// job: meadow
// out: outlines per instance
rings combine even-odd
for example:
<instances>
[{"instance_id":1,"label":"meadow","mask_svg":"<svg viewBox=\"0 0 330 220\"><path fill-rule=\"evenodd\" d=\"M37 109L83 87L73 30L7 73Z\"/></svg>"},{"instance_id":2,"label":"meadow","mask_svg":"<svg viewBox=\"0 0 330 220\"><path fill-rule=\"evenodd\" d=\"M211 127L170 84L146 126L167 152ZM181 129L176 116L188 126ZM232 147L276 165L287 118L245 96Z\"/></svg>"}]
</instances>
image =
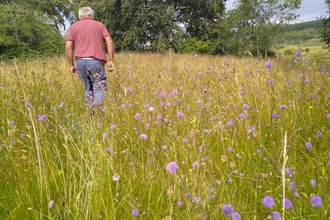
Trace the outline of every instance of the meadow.
<instances>
[{"instance_id":1,"label":"meadow","mask_svg":"<svg viewBox=\"0 0 330 220\"><path fill-rule=\"evenodd\" d=\"M83 88L79 78L70 75L68 64L64 56L25 61L2 62L0 68L0 100L1 106L0 131L0 219L201 219L330 219L330 81L329 64L306 59L304 52L265 60L248 57L215 56L180 54L148 54L118 53L115 58L116 70L108 74L107 94L104 105L97 115L91 116L84 105Z\"/></svg>"}]
</instances>

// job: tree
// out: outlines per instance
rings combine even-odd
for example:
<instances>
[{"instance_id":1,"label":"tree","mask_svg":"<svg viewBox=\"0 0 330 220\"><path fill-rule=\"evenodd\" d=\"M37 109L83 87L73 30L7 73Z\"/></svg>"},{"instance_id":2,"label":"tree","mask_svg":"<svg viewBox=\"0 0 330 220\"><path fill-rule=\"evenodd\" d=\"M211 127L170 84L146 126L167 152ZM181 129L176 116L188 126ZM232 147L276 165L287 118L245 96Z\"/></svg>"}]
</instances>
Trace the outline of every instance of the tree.
<instances>
[{"instance_id":1,"label":"tree","mask_svg":"<svg viewBox=\"0 0 330 220\"><path fill-rule=\"evenodd\" d=\"M149 0L112 0L86 1L82 3L77 2L76 7L85 6L89 4L95 11L95 19L104 23L111 33L116 45L116 50L145 51L144 50L162 52L170 50L179 51L183 42L187 38L195 38L198 40L208 40L213 26L219 21L225 9L224 4L226 0L222 1L216 0Z\"/></svg>"},{"instance_id":2,"label":"tree","mask_svg":"<svg viewBox=\"0 0 330 220\"><path fill-rule=\"evenodd\" d=\"M330 46L330 16L328 17L326 17L322 18L322 20L324 24L325 27L324 27L322 31L321 36L323 42L328 45L328 49ZM327 14L329 14L330 12L330 0L325 0L325 4L326 4L328 9Z\"/></svg>"},{"instance_id":3,"label":"tree","mask_svg":"<svg viewBox=\"0 0 330 220\"><path fill-rule=\"evenodd\" d=\"M265 56L266 58L277 36L283 31L285 26L298 17L296 10L301 6L301 0L238 0L235 2L236 8L229 12L229 15L236 20L235 25L235 29L237 30L241 37L248 39L250 50L253 54L259 57Z\"/></svg>"},{"instance_id":4,"label":"tree","mask_svg":"<svg viewBox=\"0 0 330 220\"><path fill-rule=\"evenodd\" d=\"M0 53L2 54L2 58L9 58L27 56L31 57L31 56L35 57L41 54L46 54L48 55L61 52L60 48L64 45L64 41L59 30L50 24L46 22L44 17L39 13L31 8L29 4L23 3L18 4L13 2L9 3L0 3L1 9L0 20L1 18L0 31Z\"/></svg>"}]
</instances>

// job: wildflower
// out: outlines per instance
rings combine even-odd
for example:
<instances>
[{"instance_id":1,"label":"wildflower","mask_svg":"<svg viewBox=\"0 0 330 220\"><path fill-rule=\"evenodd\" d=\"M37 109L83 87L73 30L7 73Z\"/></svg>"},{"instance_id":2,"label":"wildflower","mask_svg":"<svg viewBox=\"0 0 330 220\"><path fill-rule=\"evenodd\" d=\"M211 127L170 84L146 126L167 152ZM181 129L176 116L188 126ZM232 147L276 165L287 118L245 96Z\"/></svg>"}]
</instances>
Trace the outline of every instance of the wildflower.
<instances>
[{"instance_id":1,"label":"wildflower","mask_svg":"<svg viewBox=\"0 0 330 220\"><path fill-rule=\"evenodd\" d=\"M322 132L321 131L317 131L317 136L320 136L318 137L322 136Z\"/></svg>"},{"instance_id":2,"label":"wildflower","mask_svg":"<svg viewBox=\"0 0 330 220\"><path fill-rule=\"evenodd\" d=\"M241 119L245 119L246 118L246 114L242 113L241 112L240 117Z\"/></svg>"},{"instance_id":3,"label":"wildflower","mask_svg":"<svg viewBox=\"0 0 330 220\"><path fill-rule=\"evenodd\" d=\"M228 215L226 216L231 216L234 212L234 208L229 204L225 204L224 206L223 204L222 210L223 214Z\"/></svg>"},{"instance_id":4,"label":"wildflower","mask_svg":"<svg viewBox=\"0 0 330 220\"><path fill-rule=\"evenodd\" d=\"M299 50L298 49L295 53L296 58L297 57L300 57L302 54L303 53Z\"/></svg>"},{"instance_id":5,"label":"wildflower","mask_svg":"<svg viewBox=\"0 0 330 220\"><path fill-rule=\"evenodd\" d=\"M178 118L181 118L185 115L181 112L178 112L177 115Z\"/></svg>"},{"instance_id":6,"label":"wildflower","mask_svg":"<svg viewBox=\"0 0 330 220\"><path fill-rule=\"evenodd\" d=\"M271 78L269 81L268 79L268 84L271 85L273 84L273 80Z\"/></svg>"},{"instance_id":7,"label":"wildflower","mask_svg":"<svg viewBox=\"0 0 330 220\"><path fill-rule=\"evenodd\" d=\"M310 200L312 206L315 207L320 207L322 204L322 200L319 196L315 195L316 196L313 196Z\"/></svg>"},{"instance_id":8,"label":"wildflower","mask_svg":"<svg viewBox=\"0 0 330 220\"><path fill-rule=\"evenodd\" d=\"M61 102L59 107L62 108L64 106L64 102Z\"/></svg>"},{"instance_id":9,"label":"wildflower","mask_svg":"<svg viewBox=\"0 0 330 220\"><path fill-rule=\"evenodd\" d=\"M263 205L267 208L270 208L274 206L275 204L274 199L270 196L265 196L262 200Z\"/></svg>"},{"instance_id":10,"label":"wildflower","mask_svg":"<svg viewBox=\"0 0 330 220\"><path fill-rule=\"evenodd\" d=\"M146 140L148 137L146 134L142 134L138 136L140 137L138 138Z\"/></svg>"},{"instance_id":11,"label":"wildflower","mask_svg":"<svg viewBox=\"0 0 330 220\"><path fill-rule=\"evenodd\" d=\"M107 133L103 133L102 137L103 137L104 140L108 138L108 134Z\"/></svg>"},{"instance_id":12,"label":"wildflower","mask_svg":"<svg viewBox=\"0 0 330 220\"><path fill-rule=\"evenodd\" d=\"M132 216L138 216L139 215L139 211L136 209L132 209Z\"/></svg>"},{"instance_id":13,"label":"wildflower","mask_svg":"<svg viewBox=\"0 0 330 220\"><path fill-rule=\"evenodd\" d=\"M120 177L121 176L117 173L113 175L112 180L116 182L119 181Z\"/></svg>"},{"instance_id":14,"label":"wildflower","mask_svg":"<svg viewBox=\"0 0 330 220\"><path fill-rule=\"evenodd\" d=\"M178 168L178 167L177 163L172 161L172 162L169 163L166 168L168 172L172 174L176 172Z\"/></svg>"},{"instance_id":15,"label":"wildflower","mask_svg":"<svg viewBox=\"0 0 330 220\"><path fill-rule=\"evenodd\" d=\"M243 106L244 110L247 110L251 107L247 104L244 104Z\"/></svg>"},{"instance_id":16,"label":"wildflower","mask_svg":"<svg viewBox=\"0 0 330 220\"><path fill-rule=\"evenodd\" d=\"M178 208L179 206L180 208L183 204L183 202L179 201L177 203Z\"/></svg>"},{"instance_id":17,"label":"wildflower","mask_svg":"<svg viewBox=\"0 0 330 220\"><path fill-rule=\"evenodd\" d=\"M326 116L326 118L328 118L329 120L330 116L330 114L329 112Z\"/></svg>"},{"instance_id":18,"label":"wildflower","mask_svg":"<svg viewBox=\"0 0 330 220\"><path fill-rule=\"evenodd\" d=\"M149 111L152 112L155 110L154 107L149 107Z\"/></svg>"},{"instance_id":19,"label":"wildflower","mask_svg":"<svg viewBox=\"0 0 330 220\"><path fill-rule=\"evenodd\" d=\"M232 120L228 121L227 125L229 126L233 126L234 122L234 119L230 119Z\"/></svg>"},{"instance_id":20,"label":"wildflower","mask_svg":"<svg viewBox=\"0 0 330 220\"><path fill-rule=\"evenodd\" d=\"M280 108L282 110L286 110L287 108L287 106L285 105L281 105Z\"/></svg>"},{"instance_id":21,"label":"wildflower","mask_svg":"<svg viewBox=\"0 0 330 220\"><path fill-rule=\"evenodd\" d=\"M162 149L165 150L167 149L167 146L163 145L165 146L162 146Z\"/></svg>"},{"instance_id":22,"label":"wildflower","mask_svg":"<svg viewBox=\"0 0 330 220\"><path fill-rule=\"evenodd\" d=\"M137 120L141 118L142 116L142 114L140 113L136 113L138 114L135 114L134 118Z\"/></svg>"},{"instance_id":23,"label":"wildflower","mask_svg":"<svg viewBox=\"0 0 330 220\"><path fill-rule=\"evenodd\" d=\"M294 182L290 182L290 188L292 189L296 189L296 183Z\"/></svg>"},{"instance_id":24,"label":"wildflower","mask_svg":"<svg viewBox=\"0 0 330 220\"><path fill-rule=\"evenodd\" d=\"M310 183L312 186L313 187L315 187L317 183L316 180L311 180Z\"/></svg>"},{"instance_id":25,"label":"wildflower","mask_svg":"<svg viewBox=\"0 0 330 220\"><path fill-rule=\"evenodd\" d=\"M159 121L163 120L162 119L162 115L159 115L155 118Z\"/></svg>"},{"instance_id":26,"label":"wildflower","mask_svg":"<svg viewBox=\"0 0 330 220\"><path fill-rule=\"evenodd\" d=\"M273 63L270 61L266 63L266 67L268 70L269 72L271 68L272 68L273 64Z\"/></svg>"},{"instance_id":27,"label":"wildflower","mask_svg":"<svg viewBox=\"0 0 330 220\"><path fill-rule=\"evenodd\" d=\"M38 115L38 120L41 122L45 120L47 116L45 115L40 115L42 116Z\"/></svg>"},{"instance_id":28,"label":"wildflower","mask_svg":"<svg viewBox=\"0 0 330 220\"><path fill-rule=\"evenodd\" d=\"M326 70L324 65L322 65L321 68L322 73L326 72L324 71Z\"/></svg>"},{"instance_id":29,"label":"wildflower","mask_svg":"<svg viewBox=\"0 0 330 220\"><path fill-rule=\"evenodd\" d=\"M311 142L306 142L306 150L309 151L312 149L312 145Z\"/></svg>"},{"instance_id":30,"label":"wildflower","mask_svg":"<svg viewBox=\"0 0 330 220\"><path fill-rule=\"evenodd\" d=\"M286 173L291 177L292 177L294 173L295 172L290 169L291 168L286 168Z\"/></svg>"},{"instance_id":31,"label":"wildflower","mask_svg":"<svg viewBox=\"0 0 330 220\"><path fill-rule=\"evenodd\" d=\"M54 204L54 200L51 200L48 204L48 208L52 208Z\"/></svg>"},{"instance_id":32,"label":"wildflower","mask_svg":"<svg viewBox=\"0 0 330 220\"><path fill-rule=\"evenodd\" d=\"M292 208L293 204L292 203L289 199L286 198L282 200L282 205L285 209L289 209Z\"/></svg>"},{"instance_id":33,"label":"wildflower","mask_svg":"<svg viewBox=\"0 0 330 220\"><path fill-rule=\"evenodd\" d=\"M13 121L9 121L8 124L8 126L13 126L14 124L14 122Z\"/></svg>"},{"instance_id":34,"label":"wildflower","mask_svg":"<svg viewBox=\"0 0 330 220\"><path fill-rule=\"evenodd\" d=\"M25 106L28 108L31 106L30 103L26 103Z\"/></svg>"},{"instance_id":35,"label":"wildflower","mask_svg":"<svg viewBox=\"0 0 330 220\"><path fill-rule=\"evenodd\" d=\"M234 212L231 216L232 220L240 220L241 218L240 214L238 212Z\"/></svg>"},{"instance_id":36,"label":"wildflower","mask_svg":"<svg viewBox=\"0 0 330 220\"><path fill-rule=\"evenodd\" d=\"M199 198L201 197L194 197L192 201L194 203L199 204L201 199Z\"/></svg>"},{"instance_id":37,"label":"wildflower","mask_svg":"<svg viewBox=\"0 0 330 220\"><path fill-rule=\"evenodd\" d=\"M195 53L194 58L198 58L198 54L196 54Z\"/></svg>"},{"instance_id":38,"label":"wildflower","mask_svg":"<svg viewBox=\"0 0 330 220\"><path fill-rule=\"evenodd\" d=\"M274 220L280 220L281 218L280 214L279 213L275 211L276 212L272 212L271 215L271 219Z\"/></svg>"}]
</instances>

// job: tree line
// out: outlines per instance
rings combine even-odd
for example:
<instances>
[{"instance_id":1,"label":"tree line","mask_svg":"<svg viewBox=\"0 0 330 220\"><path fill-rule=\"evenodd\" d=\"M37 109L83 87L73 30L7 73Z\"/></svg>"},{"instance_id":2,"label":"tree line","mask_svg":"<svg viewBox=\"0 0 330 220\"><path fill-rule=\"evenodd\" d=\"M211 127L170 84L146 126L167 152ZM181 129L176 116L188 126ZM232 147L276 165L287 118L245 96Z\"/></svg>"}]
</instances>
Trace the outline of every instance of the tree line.
<instances>
[{"instance_id":1,"label":"tree line","mask_svg":"<svg viewBox=\"0 0 330 220\"><path fill-rule=\"evenodd\" d=\"M277 37L284 31L287 26L297 18L297 11L300 7L302 0L236 0L232 10L226 10L226 0L100 0L0 0L1 7L0 42L0 49L1 57L9 59L15 57L34 57L42 55L50 55L64 53L64 39L63 30L67 30L67 22L72 23L78 21L77 8L84 6L91 6L95 12L95 19L105 24L111 34L116 46L116 51L155 52L166 52L171 51L181 53L218 54L230 54L239 55L252 54L259 57L264 57L272 55L272 47L276 42Z\"/></svg>"}]
</instances>

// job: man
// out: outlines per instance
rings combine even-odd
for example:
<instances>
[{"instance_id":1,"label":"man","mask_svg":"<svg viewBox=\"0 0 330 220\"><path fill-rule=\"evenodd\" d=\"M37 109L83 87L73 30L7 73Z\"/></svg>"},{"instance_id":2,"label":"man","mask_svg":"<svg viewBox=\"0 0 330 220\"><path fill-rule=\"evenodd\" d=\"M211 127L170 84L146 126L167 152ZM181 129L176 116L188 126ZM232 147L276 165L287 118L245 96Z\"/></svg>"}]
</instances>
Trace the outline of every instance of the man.
<instances>
[{"instance_id":1,"label":"man","mask_svg":"<svg viewBox=\"0 0 330 220\"><path fill-rule=\"evenodd\" d=\"M103 99L105 95L106 85L106 73L104 67L107 61L106 54L104 46L104 42L106 42L109 61L107 68L109 72L114 70L114 45L111 37L105 26L100 22L93 20L94 12L90 7L83 7L78 10L79 21L73 24L69 29L66 41L66 56L70 66L70 72L75 76L79 76L85 87L84 93L86 106L91 108L95 106L101 106L103 103ZM76 67L74 63L74 57L76 61Z\"/></svg>"}]
</instances>

